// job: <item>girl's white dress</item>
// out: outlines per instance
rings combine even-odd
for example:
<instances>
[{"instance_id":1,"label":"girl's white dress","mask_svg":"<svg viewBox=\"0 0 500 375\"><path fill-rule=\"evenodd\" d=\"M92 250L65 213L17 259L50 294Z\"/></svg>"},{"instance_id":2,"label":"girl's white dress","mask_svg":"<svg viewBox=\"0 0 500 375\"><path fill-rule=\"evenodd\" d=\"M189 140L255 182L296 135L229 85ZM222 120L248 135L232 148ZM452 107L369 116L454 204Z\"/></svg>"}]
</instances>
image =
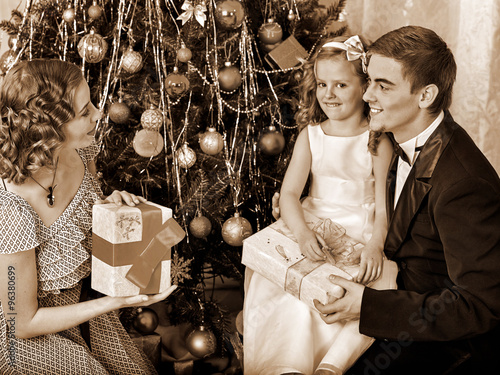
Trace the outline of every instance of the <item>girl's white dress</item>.
<instances>
[{"instance_id":1,"label":"girl's white dress","mask_svg":"<svg viewBox=\"0 0 500 375\"><path fill-rule=\"evenodd\" d=\"M364 351L372 344L373 339L359 334L359 320L346 323L327 324L320 318L320 314L260 275L247 268L245 277L244 322L244 374L249 375L280 374L288 372L299 372L307 375L313 374L316 369L328 369L335 373L344 373ZM370 239L373 227L375 204L373 166L372 157L367 148L369 131L350 137L327 136L319 125L309 125L307 129L312 157L309 195L302 202L302 207L321 219L328 218L342 225L349 236L364 243ZM385 260L384 273L371 287L378 289L396 289L396 266Z\"/></svg>"}]
</instances>

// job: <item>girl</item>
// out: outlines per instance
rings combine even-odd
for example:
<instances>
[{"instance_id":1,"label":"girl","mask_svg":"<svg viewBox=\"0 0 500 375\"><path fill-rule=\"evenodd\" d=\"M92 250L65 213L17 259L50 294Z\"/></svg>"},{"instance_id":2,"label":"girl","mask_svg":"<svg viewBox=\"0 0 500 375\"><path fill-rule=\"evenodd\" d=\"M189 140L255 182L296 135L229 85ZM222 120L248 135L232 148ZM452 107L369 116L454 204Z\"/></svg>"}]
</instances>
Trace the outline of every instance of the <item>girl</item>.
<instances>
[{"instance_id":1,"label":"girl","mask_svg":"<svg viewBox=\"0 0 500 375\"><path fill-rule=\"evenodd\" d=\"M282 217L295 236L304 255L315 260L326 259L322 249L326 242L306 225L303 209L322 219L329 218L343 226L349 236L365 244L360 254L360 269L355 281L366 284L375 281L371 286L375 288L395 288L395 265L383 260L383 246L387 229L385 202L385 184L388 167L393 153L391 144L387 137L369 131L366 106L362 99L367 83L365 46L357 35L350 38L340 37L326 41L309 62L304 65L304 78L300 86L301 108L295 117L301 130L294 147L294 151L281 188L280 206ZM374 340L359 334L358 321L328 325L321 320L319 314L263 277L246 269L246 293L244 305L245 374L317 373L343 374ZM310 193L301 202L300 198L310 174Z\"/></svg>"},{"instance_id":2,"label":"girl","mask_svg":"<svg viewBox=\"0 0 500 375\"><path fill-rule=\"evenodd\" d=\"M104 200L100 200L102 193L96 180L94 158L98 151L94 138L97 122L100 118L100 111L91 103L89 87L78 66L58 60L34 60L17 63L4 77L0 91L1 122L0 127L0 234L0 374L151 374L156 372L153 366L131 340L114 311L126 306L146 306L164 299L174 290L175 286L160 294L152 296L108 297L86 300L86 284L90 271L92 205L97 201L133 205L145 200L130 193L115 191Z\"/></svg>"}]
</instances>

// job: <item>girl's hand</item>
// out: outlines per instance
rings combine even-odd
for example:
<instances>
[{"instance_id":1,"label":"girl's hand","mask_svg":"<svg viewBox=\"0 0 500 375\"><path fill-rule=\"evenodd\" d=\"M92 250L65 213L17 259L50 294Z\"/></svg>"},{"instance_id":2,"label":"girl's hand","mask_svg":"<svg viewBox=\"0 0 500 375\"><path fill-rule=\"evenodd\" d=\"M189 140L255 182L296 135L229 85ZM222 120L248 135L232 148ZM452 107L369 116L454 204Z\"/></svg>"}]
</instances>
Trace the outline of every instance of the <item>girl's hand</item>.
<instances>
[{"instance_id":1,"label":"girl's hand","mask_svg":"<svg viewBox=\"0 0 500 375\"><path fill-rule=\"evenodd\" d=\"M134 206L142 202L144 203L148 201L143 197L132 194L125 191L121 191L115 190L112 194L105 198L106 199L96 201L95 204L112 203L116 203L114 204L120 205L124 202L130 206Z\"/></svg>"},{"instance_id":2,"label":"girl's hand","mask_svg":"<svg viewBox=\"0 0 500 375\"><path fill-rule=\"evenodd\" d=\"M131 307L148 306L161 301L165 300L172 292L176 290L177 285L173 285L164 292L152 295L143 295L145 294L135 296L127 297L111 297L114 298L119 298L123 299L122 303L122 307Z\"/></svg>"},{"instance_id":3,"label":"girl's hand","mask_svg":"<svg viewBox=\"0 0 500 375\"><path fill-rule=\"evenodd\" d=\"M372 246L368 243L363 249L361 253L360 262L360 270L355 280L357 282L366 285L371 282L379 278L382 272L383 262L383 252L379 249Z\"/></svg>"},{"instance_id":4,"label":"girl's hand","mask_svg":"<svg viewBox=\"0 0 500 375\"><path fill-rule=\"evenodd\" d=\"M313 231L308 229L300 233L297 237L300 249L304 256L315 261L325 260L325 254L322 249L322 247L324 244L324 240L318 235ZM319 241L323 241L322 245Z\"/></svg>"}]
</instances>

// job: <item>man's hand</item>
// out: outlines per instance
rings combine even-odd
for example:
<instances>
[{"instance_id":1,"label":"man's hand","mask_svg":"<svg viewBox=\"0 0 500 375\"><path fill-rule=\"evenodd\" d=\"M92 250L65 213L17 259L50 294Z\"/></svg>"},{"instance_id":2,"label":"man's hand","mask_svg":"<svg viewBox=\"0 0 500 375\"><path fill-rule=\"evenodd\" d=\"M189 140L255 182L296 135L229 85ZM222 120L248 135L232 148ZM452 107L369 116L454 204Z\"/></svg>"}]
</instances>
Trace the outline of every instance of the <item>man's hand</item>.
<instances>
[{"instance_id":1,"label":"man's hand","mask_svg":"<svg viewBox=\"0 0 500 375\"><path fill-rule=\"evenodd\" d=\"M277 192L273 195L272 200L272 215L277 221L280 217L280 213L279 202L280 194Z\"/></svg>"},{"instance_id":2,"label":"man's hand","mask_svg":"<svg viewBox=\"0 0 500 375\"><path fill-rule=\"evenodd\" d=\"M341 287L345 290L345 295L339 299L330 304L324 305L315 299L314 302L315 306L321 314L321 318L327 323L332 324L339 321L359 320L360 316L362 298L365 286L345 279L339 276L330 275L329 281Z\"/></svg>"}]
</instances>

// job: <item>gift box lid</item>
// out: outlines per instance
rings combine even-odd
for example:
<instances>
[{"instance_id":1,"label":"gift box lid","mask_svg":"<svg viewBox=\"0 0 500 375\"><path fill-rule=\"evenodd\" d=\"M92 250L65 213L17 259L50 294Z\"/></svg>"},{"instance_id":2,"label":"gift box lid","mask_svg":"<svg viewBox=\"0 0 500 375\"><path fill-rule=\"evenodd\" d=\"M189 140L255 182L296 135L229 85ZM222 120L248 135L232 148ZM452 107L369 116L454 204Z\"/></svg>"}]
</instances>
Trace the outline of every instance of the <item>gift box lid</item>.
<instances>
[{"instance_id":1,"label":"gift box lid","mask_svg":"<svg viewBox=\"0 0 500 375\"><path fill-rule=\"evenodd\" d=\"M142 241L143 216L141 208L125 205L117 205L113 203L93 205L93 224L92 229L94 234L113 244L117 244L134 242L138 242ZM146 202L146 204L161 210L162 223L172 217L172 209L150 202Z\"/></svg>"}]
</instances>

